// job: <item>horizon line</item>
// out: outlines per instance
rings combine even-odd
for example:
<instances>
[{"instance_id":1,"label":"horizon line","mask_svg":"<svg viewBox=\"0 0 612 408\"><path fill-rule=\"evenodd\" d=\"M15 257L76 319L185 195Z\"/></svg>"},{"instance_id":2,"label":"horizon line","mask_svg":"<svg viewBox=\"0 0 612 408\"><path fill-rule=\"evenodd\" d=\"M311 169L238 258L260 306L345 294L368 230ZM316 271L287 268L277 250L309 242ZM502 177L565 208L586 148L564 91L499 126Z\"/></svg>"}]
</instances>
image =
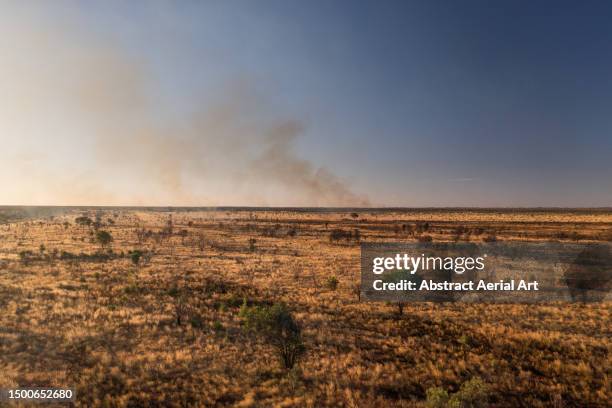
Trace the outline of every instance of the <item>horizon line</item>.
<instances>
[{"instance_id":1,"label":"horizon line","mask_svg":"<svg viewBox=\"0 0 612 408\"><path fill-rule=\"evenodd\" d=\"M173 209L184 210L205 210L209 211L220 210L229 210L242 211L246 210L257 211L282 210L289 211L309 210L356 211L370 211L441 210L536 210L542 211L559 210L585 210L612 211L612 206L576 206L572 207L556 206L373 206L369 207L363 206L235 206L231 205L213 206L147 205L50 205L9 204L11 205L0 205L0 209L33 208L103 209L158 209L169 210Z\"/></svg>"}]
</instances>

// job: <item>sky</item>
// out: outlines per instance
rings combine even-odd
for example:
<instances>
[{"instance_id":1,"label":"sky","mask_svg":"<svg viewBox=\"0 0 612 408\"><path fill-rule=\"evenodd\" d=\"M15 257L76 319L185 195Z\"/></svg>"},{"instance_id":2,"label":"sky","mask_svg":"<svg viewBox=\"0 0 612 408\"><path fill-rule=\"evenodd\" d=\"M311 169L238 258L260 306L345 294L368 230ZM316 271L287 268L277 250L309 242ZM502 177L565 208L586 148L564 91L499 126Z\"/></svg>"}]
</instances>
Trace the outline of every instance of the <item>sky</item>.
<instances>
[{"instance_id":1,"label":"sky","mask_svg":"<svg viewBox=\"0 0 612 408\"><path fill-rule=\"evenodd\" d=\"M344 206L465 207L612 207L612 4L608 2L520 1L242 1L77 2L67 1L0 2L0 205Z\"/></svg>"}]
</instances>

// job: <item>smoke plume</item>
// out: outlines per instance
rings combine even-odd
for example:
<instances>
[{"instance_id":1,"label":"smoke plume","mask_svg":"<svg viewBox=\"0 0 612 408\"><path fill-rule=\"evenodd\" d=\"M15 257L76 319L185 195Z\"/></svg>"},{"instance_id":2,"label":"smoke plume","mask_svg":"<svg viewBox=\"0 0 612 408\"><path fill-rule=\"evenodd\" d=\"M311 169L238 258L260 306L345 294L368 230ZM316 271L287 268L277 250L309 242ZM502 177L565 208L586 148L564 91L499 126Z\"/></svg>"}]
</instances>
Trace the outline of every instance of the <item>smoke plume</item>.
<instances>
[{"instance_id":1,"label":"smoke plume","mask_svg":"<svg viewBox=\"0 0 612 408\"><path fill-rule=\"evenodd\" d=\"M159 102L160 92L147 64L111 40L100 36L77 24L67 15L53 19L16 6L5 6L0 16L0 88L4 97L0 101L0 136L5 156L0 165L0 179L4 192L1 204L115 205L268 205L291 206L367 206L367 198L353 192L345 182L331 172L298 155L295 143L304 130L300 122L291 118L279 120L263 98L239 81L225 86L225 92L211 104L209 95L202 95L208 102L173 115L167 114Z\"/></svg>"}]
</instances>

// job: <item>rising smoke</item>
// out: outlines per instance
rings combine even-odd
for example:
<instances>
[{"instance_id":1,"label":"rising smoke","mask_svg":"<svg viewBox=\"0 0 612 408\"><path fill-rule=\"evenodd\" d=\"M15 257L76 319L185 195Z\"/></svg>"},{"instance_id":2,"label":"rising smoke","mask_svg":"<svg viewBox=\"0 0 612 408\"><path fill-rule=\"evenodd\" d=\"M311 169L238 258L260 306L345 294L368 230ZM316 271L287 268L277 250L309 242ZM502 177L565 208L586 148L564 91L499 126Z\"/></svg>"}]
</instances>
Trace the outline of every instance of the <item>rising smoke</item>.
<instances>
[{"instance_id":1,"label":"rising smoke","mask_svg":"<svg viewBox=\"0 0 612 408\"><path fill-rule=\"evenodd\" d=\"M4 6L0 17L0 88L4 97L0 102L0 137L5 153L0 168L4 204L117 205L276 205L299 206L367 206L368 199L355 193L341 179L297 154L295 144L304 129L298 120L278 120L265 102L241 82L226 86L227 92L204 108L190 107L190 113L166 116L158 103L158 89L146 63L107 38L102 38L74 21L69 14L37 14L18 6Z\"/></svg>"}]
</instances>

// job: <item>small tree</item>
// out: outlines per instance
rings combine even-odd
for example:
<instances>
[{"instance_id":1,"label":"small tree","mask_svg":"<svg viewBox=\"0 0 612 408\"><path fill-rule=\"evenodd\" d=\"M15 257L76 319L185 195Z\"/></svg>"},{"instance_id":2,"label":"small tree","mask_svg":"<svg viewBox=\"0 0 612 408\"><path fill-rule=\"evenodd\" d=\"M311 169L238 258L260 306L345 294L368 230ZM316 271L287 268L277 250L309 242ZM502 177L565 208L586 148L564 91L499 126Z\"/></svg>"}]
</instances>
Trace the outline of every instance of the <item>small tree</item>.
<instances>
[{"instance_id":1,"label":"small tree","mask_svg":"<svg viewBox=\"0 0 612 408\"><path fill-rule=\"evenodd\" d=\"M134 265L138 265L143 254L142 251L137 249L138 250L131 251L129 254L131 260Z\"/></svg>"},{"instance_id":2,"label":"small tree","mask_svg":"<svg viewBox=\"0 0 612 408\"><path fill-rule=\"evenodd\" d=\"M107 247L113 240L113 239L112 235L108 232L103 230L100 230L96 232L96 240L101 246L103 248Z\"/></svg>"},{"instance_id":3,"label":"small tree","mask_svg":"<svg viewBox=\"0 0 612 408\"><path fill-rule=\"evenodd\" d=\"M241 308L240 315L245 320L244 325L246 329L255 333L275 348L279 356L281 362L284 368L289 369L293 368L305 351L305 347L302 342L301 337L301 329L290 312L284 304L277 303L272 306L258 306L248 307L245 302Z\"/></svg>"},{"instance_id":4,"label":"small tree","mask_svg":"<svg viewBox=\"0 0 612 408\"><path fill-rule=\"evenodd\" d=\"M174 298L174 308L177 327L181 325L183 316L185 315L188 309L187 300L185 294L180 291Z\"/></svg>"}]
</instances>

